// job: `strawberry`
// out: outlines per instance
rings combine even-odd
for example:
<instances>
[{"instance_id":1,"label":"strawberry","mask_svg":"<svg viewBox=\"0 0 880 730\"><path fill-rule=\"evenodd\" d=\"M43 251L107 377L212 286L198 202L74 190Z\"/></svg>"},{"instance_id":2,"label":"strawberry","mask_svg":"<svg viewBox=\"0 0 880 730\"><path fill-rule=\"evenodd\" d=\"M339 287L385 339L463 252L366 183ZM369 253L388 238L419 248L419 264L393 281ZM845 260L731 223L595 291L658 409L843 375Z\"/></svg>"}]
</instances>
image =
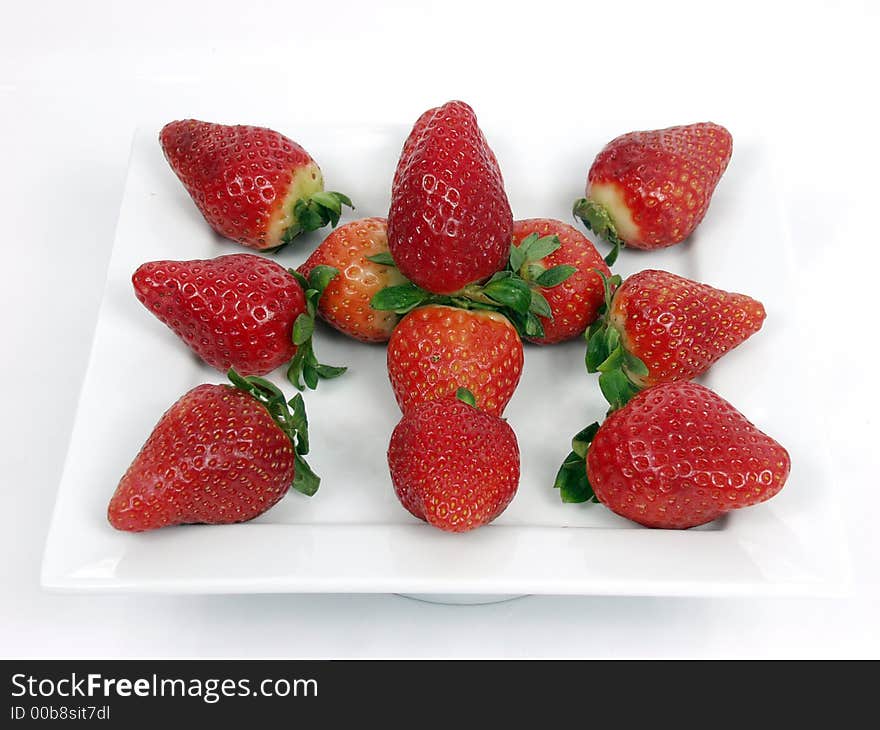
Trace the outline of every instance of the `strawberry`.
<instances>
[{"instance_id":1,"label":"strawberry","mask_svg":"<svg viewBox=\"0 0 880 730\"><path fill-rule=\"evenodd\" d=\"M165 157L206 220L218 234L254 249L273 249L290 242L300 233L338 222L342 205L353 207L348 197L336 192L325 192L321 170L307 152L298 144L275 131L262 127L238 125L231 126L188 119L169 123L161 130L160 141Z\"/></svg>"},{"instance_id":2,"label":"strawberry","mask_svg":"<svg viewBox=\"0 0 880 730\"><path fill-rule=\"evenodd\" d=\"M316 304L327 283L339 273L330 266L312 270L310 281L263 257L251 254L233 254L205 260L147 262L138 268L132 278L136 296L155 316L168 326L198 355L211 366L224 372L231 367L244 375L264 375L290 360L288 376L298 388L302 388L302 379L311 388L316 387L318 377L328 378L340 375L345 369L320 364L315 357L311 339Z\"/></svg>"},{"instance_id":3,"label":"strawberry","mask_svg":"<svg viewBox=\"0 0 880 730\"><path fill-rule=\"evenodd\" d=\"M589 372L600 372L600 387L614 409L620 407L639 389L666 382L692 379L704 372L725 353L742 343L761 328L766 313L761 303L743 294L730 293L665 271L645 270L629 277L619 285L611 297L610 288L621 280L617 276L608 281L606 312L588 330L586 364Z\"/></svg>"},{"instance_id":4,"label":"strawberry","mask_svg":"<svg viewBox=\"0 0 880 730\"><path fill-rule=\"evenodd\" d=\"M729 511L766 501L782 490L790 470L790 456L782 446L754 426L728 402L704 386L690 382L665 383L639 393L625 407L611 414L600 427L595 423L574 437L573 450L560 470L556 483L564 502L599 501L618 514L647 527L683 529L707 523Z\"/></svg>"},{"instance_id":5,"label":"strawberry","mask_svg":"<svg viewBox=\"0 0 880 730\"><path fill-rule=\"evenodd\" d=\"M423 114L406 143L395 174L388 220L388 237L391 254L402 274L419 287L435 294L451 294L472 283L485 279L503 268L507 262L512 229L512 215L496 160L484 138L472 109L464 102L454 101Z\"/></svg>"},{"instance_id":6,"label":"strawberry","mask_svg":"<svg viewBox=\"0 0 880 730\"><path fill-rule=\"evenodd\" d=\"M551 344L572 338L582 333L597 317L604 300L604 285L597 269L610 278L611 273L601 256L590 241L572 226L553 219L528 219L514 222L513 243L510 267L535 286L550 310L552 317L541 316L540 321L544 332L543 336L527 336L530 341L542 344Z\"/></svg>"},{"instance_id":7,"label":"strawberry","mask_svg":"<svg viewBox=\"0 0 880 730\"><path fill-rule=\"evenodd\" d=\"M489 523L501 514L516 494L519 480L519 451L515 434L505 420L474 407L463 388L461 395L467 402L451 396L439 400L422 402L406 413L393 431L388 451L388 462L395 491L402 505L413 515L444 531L464 532Z\"/></svg>"},{"instance_id":8,"label":"strawberry","mask_svg":"<svg viewBox=\"0 0 880 730\"><path fill-rule=\"evenodd\" d=\"M290 487L308 495L314 494L321 482L302 458L308 451L307 419L301 394L287 402L279 389L260 378L244 378L231 370L229 376L235 387L228 385L202 384L186 393L164 414L124 475L109 503L108 518L114 528L126 531L141 531L188 523L226 524L249 520L268 510L281 499Z\"/></svg>"},{"instance_id":9,"label":"strawberry","mask_svg":"<svg viewBox=\"0 0 880 730\"><path fill-rule=\"evenodd\" d=\"M519 381L523 365L523 350L521 340L511 323L501 314L484 310L468 310L442 305L428 305L414 310L405 317L393 332L388 345L387 356L388 373L397 402L404 413L418 403L451 395L461 386L474 393L477 406L499 417L512 396Z\"/></svg>"},{"instance_id":10,"label":"strawberry","mask_svg":"<svg viewBox=\"0 0 880 730\"><path fill-rule=\"evenodd\" d=\"M406 281L391 261L387 264L378 263L370 258L381 261L383 255L388 257L387 227L385 218L367 218L346 224L331 232L309 258L297 270L306 277L318 265L331 266L341 273L330 282L321 297L318 307L319 314L336 329L356 339L366 342L386 342L400 318L394 312L374 310L370 305L371 299L381 290L387 287L400 285Z\"/></svg>"},{"instance_id":11,"label":"strawberry","mask_svg":"<svg viewBox=\"0 0 880 730\"><path fill-rule=\"evenodd\" d=\"M680 242L690 235L706 214L714 189L726 168L732 153L732 137L724 127L711 123L700 123L650 131L631 132L614 139L598 154L589 171L585 197L574 202L574 214L582 219L587 228L609 241L614 247L606 260L612 265L622 245L648 250L666 247Z\"/></svg>"}]
</instances>

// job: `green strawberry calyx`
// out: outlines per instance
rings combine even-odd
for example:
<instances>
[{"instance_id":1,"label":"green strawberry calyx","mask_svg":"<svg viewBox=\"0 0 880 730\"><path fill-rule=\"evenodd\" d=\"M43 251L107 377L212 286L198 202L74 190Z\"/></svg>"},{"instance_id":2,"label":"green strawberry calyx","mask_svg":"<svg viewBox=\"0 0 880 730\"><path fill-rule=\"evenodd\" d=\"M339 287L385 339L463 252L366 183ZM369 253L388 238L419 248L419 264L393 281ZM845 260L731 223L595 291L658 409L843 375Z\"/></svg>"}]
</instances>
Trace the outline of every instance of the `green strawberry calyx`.
<instances>
[{"instance_id":1,"label":"green strawberry calyx","mask_svg":"<svg viewBox=\"0 0 880 730\"><path fill-rule=\"evenodd\" d=\"M298 394L288 401L281 390L267 380L256 376L242 376L231 368L227 373L228 378L236 388L248 394L264 406L276 423L290 440L293 447L295 467L292 488L308 496L314 495L320 484L320 478L312 470L303 457L309 452L308 423L303 396Z\"/></svg>"},{"instance_id":2,"label":"green strawberry calyx","mask_svg":"<svg viewBox=\"0 0 880 730\"><path fill-rule=\"evenodd\" d=\"M435 295L410 282L382 289L371 299L371 307L381 311L391 311L403 315L417 307L429 304L442 304L467 309L480 309L500 312L508 318L523 337L540 338L544 336L544 329L540 318L553 319L552 309L540 289L558 286L576 271L575 266L561 265L546 269L538 262L558 249L562 245L556 235L542 237L532 234L524 239L519 246L511 245L510 256L506 268L496 273L485 283L471 284L451 295ZM395 266L391 253L384 252L367 258L374 263L390 266Z\"/></svg>"},{"instance_id":3,"label":"green strawberry calyx","mask_svg":"<svg viewBox=\"0 0 880 730\"><path fill-rule=\"evenodd\" d=\"M591 443L599 427L599 422L594 422L576 434L572 440L572 450L563 462L556 476L553 488L560 489L560 497L563 502L568 503L599 502L591 486L587 475L586 464L586 457Z\"/></svg>"},{"instance_id":4,"label":"green strawberry calyx","mask_svg":"<svg viewBox=\"0 0 880 730\"><path fill-rule=\"evenodd\" d=\"M297 199L293 206L293 221L285 230L282 236L282 245L289 243L300 234L316 230L329 224L335 227L340 219L343 205L354 210L353 203L349 197L339 192L322 190L305 197Z\"/></svg>"},{"instance_id":5,"label":"green strawberry calyx","mask_svg":"<svg viewBox=\"0 0 880 730\"><path fill-rule=\"evenodd\" d=\"M585 358L586 370L590 373L599 373L599 386L604 396L610 405L609 413L621 408L637 393L642 389L643 379L649 374L649 370L642 360L627 350L623 342L621 333L611 322L612 302L616 288L622 283L621 277L616 275L609 278L602 272L596 269L603 282L605 301L600 311L600 317L583 333L587 343Z\"/></svg>"},{"instance_id":6,"label":"green strawberry calyx","mask_svg":"<svg viewBox=\"0 0 880 730\"><path fill-rule=\"evenodd\" d=\"M553 319L552 309L540 290L554 287L564 282L577 271L576 267L564 263L546 269L540 262L558 250L562 245L557 235L540 236L535 232L522 239L519 245L511 245L509 262L507 269L528 285L530 298L528 310L524 312L514 309L509 316L522 335L535 339L544 337L544 330L540 318Z\"/></svg>"},{"instance_id":7,"label":"green strawberry calyx","mask_svg":"<svg viewBox=\"0 0 880 730\"><path fill-rule=\"evenodd\" d=\"M307 387L315 390L320 379L331 379L342 375L348 368L321 364L315 355L312 339L317 311L318 303L327 286L339 273L338 269L328 266L320 265L313 268L307 278L292 268L288 272L295 277L302 288L305 296L306 310L295 319L292 331L292 343L297 346L297 350L288 367L287 378L299 391Z\"/></svg>"},{"instance_id":8,"label":"green strawberry calyx","mask_svg":"<svg viewBox=\"0 0 880 730\"><path fill-rule=\"evenodd\" d=\"M581 220L587 229L591 231L611 244L612 248L604 260L608 266L612 266L617 260L620 250L625 244L619 236L611 215L605 207L587 198L579 198L573 205L573 215Z\"/></svg>"}]
</instances>

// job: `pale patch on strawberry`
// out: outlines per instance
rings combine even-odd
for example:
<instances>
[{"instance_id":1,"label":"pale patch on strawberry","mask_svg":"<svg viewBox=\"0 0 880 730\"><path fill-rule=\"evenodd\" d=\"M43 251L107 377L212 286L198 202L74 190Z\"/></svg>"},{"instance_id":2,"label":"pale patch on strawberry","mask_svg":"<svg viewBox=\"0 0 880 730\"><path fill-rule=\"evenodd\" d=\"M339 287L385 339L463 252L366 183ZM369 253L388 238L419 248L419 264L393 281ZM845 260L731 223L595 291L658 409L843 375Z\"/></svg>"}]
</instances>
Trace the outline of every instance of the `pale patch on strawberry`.
<instances>
[{"instance_id":1,"label":"pale patch on strawberry","mask_svg":"<svg viewBox=\"0 0 880 730\"><path fill-rule=\"evenodd\" d=\"M614 222L618 235L624 240L631 243L639 241L641 237L640 229L633 219L631 212L626 204L623 191L617 183L591 183L587 190L587 197L604 207Z\"/></svg>"},{"instance_id":2,"label":"pale patch on strawberry","mask_svg":"<svg viewBox=\"0 0 880 730\"><path fill-rule=\"evenodd\" d=\"M347 335L365 342L383 342L388 340L401 316L392 311L374 309L369 302L377 293L387 288L406 284L406 280L393 263L388 250L386 219L375 217L353 221L341 226L331 233L298 269L303 274L307 274L317 265L329 265L339 270L341 274L329 283L320 301L319 314L332 326ZM377 256L384 264L370 259Z\"/></svg>"},{"instance_id":3,"label":"pale patch on strawberry","mask_svg":"<svg viewBox=\"0 0 880 730\"><path fill-rule=\"evenodd\" d=\"M314 193L322 191L324 187L322 172L316 163L313 162L296 170L293 174L287 194L272 214L267 228L265 244L256 247L261 250L274 248L284 243L284 234L296 221L293 211L297 200L308 200Z\"/></svg>"},{"instance_id":4,"label":"pale patch on strawberry","mask_svg":"<svg viewBox=\"0 0 880 730\"><path fill-rule=\"evenodd\" d=\"M341 277L324 301L320 311L332 322L344 317L344 323L353 329L359 325L355 319L367 321L372 331L382 332L387 339L401 317L393 312L374 310L369 305L369 298L363 295L354 312L350 311L349 302L358 298L361 292L376 292L384 288L403 284L407 281L395 266L379 266L367 260L368 256L386 253L388 249L386 227L382 226L365 226L363 236L365 244L359 259L350 263L341 270Z\"/></svg>"}]
</instances>

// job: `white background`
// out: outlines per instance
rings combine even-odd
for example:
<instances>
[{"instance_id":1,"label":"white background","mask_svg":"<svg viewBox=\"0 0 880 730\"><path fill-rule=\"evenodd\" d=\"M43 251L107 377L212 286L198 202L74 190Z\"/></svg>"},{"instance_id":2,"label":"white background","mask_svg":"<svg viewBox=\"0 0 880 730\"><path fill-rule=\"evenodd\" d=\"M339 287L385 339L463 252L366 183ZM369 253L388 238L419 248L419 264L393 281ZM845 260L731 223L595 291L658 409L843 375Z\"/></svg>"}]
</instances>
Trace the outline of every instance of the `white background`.
<instances>
[{"instance_id":1,"label":"white background","mask_svg":"<svg viewBox=\"0 0 880 730\"><path fill-rule=\"evenodd\" d=\"M364 3L230 2L3 3L0 42L0 208L4 257L0 272L2 415L0 419L0 656L162 656L323 657L387 656L730 657L749 656L876 657L880 654L878 568L876 379L878 224L877 78L880 13L872 3L561 3L545 0L523 9L511 2ZM47 594L37 585L42 549L85 367L121 197L132 131L140 122L185 117L259 123L262 113L301 121L402 122L451 97L469 100L486 126L515 125L526 141L551 116L589 126L593 119L628 130L710 119L733 129L761 130L785 169L781 192L801 255L798 265L815 323L815 341L799 353L779 353L814 379L808 399L816 418L802 427L825 431L848 530L855 580L848 598L813 600L529 598L489 606L461 607L431 605L393 596L116 596ZM773 265L774 241L762 240L763 258L753 265Z\"/></svg>"}]
</instances>

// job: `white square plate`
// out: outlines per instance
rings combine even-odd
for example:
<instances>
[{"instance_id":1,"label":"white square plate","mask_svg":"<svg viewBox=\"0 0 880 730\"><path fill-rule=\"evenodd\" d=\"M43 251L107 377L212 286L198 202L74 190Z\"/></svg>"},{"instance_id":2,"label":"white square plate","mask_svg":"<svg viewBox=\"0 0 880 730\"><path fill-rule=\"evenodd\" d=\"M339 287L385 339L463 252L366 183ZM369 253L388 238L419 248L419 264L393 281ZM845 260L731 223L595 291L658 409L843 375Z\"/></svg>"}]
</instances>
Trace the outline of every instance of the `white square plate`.
<instances>
[{"instance_id":1,"label":"white square plate","mask_svg":"<svg viewBox=\"0 0 880 730\"><path fill-rule=\"evenodd\" d=\"M313 450L308 460L324 480L313 499L293 492L259 519L242 525L177 527L144 534L117 533L105 520L106 505L120 477L164 410L187 390L202 382L223 382L223 376L201 363L135 299L129 277L144 260L205 258L245 250L212 234L162 157L155 126L137 133L103 300L45 554L41 582L48 588L72 590L189 592L395 592L460 595L489 594L743 595L838 593L848 580L846 552L825 454L812 429L799 371L790 366L806 348L808 330L792 303L796 272L766 148L759 140L740 139L705 221L689 242L657 253L624 251L615 270L624 275L645 268L663 268L763 300L769 316L763 330L716 365L704 380L791 451L793 467L786 489L768 503L730 515L705 528L680 532L643 529L616 516L600 505L565 505L552 486L557 467L568 451L571 435L606 411L595 378L583 370L583 340L545 348L527 345L523 378L506 414L518 437L522 454L522 480L515 501L493 525L462 535L444 534L412 518L395 500L384 453L399 415L385 372L385 347L359 344L322 327L315 337L322 362L350 365L349 373L306 394ZM589 160L611 135L602 130L579 136L548 135L525 142L509 133L488 131L501 165L515 216L570 218L570 205L581 193ZM357 205L356 217L387 214L390 182L407 127L302 126L287 130L282 120L276 127L298 139L318 159L330 188L348 193ZM299 241L276 256L286 267L299 265L323 237L320 231ZM273 378L290 396L294 392L279 370Z\"/></svg>"}]
</instances>

